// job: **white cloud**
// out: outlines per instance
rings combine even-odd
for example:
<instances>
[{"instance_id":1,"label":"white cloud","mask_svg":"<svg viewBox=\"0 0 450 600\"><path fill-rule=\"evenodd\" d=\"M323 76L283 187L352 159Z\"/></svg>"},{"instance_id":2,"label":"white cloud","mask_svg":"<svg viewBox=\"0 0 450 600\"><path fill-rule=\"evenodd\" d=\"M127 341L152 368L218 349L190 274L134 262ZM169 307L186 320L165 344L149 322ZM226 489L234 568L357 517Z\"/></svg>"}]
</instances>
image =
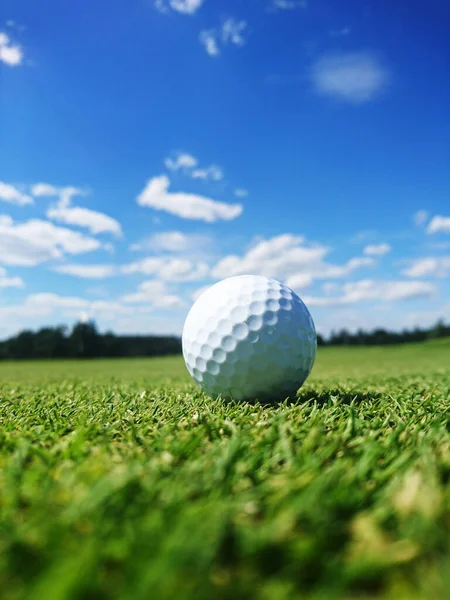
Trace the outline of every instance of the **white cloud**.
<instances>
[{"instance_id":1,"label":"white cloud","mask_svg":"<svg viewBox=\"0 0 450 600\"><path fill-rule=\"evenodd\" d=\"M204 279L210 270L206 263L165 255L167 256L153 256L145 258L122 265L94 264L66 264L58 265L52 268L53 271L63 274L71 275L75 277L91 279L103 279L119 275L141 274L157 278L160 282L167 281L192 281ZM190 245L190 240L185 242Z\"/></svg>"},{"instance_id":2,"label":"white cloud","mask_svg":"<svg viewBox=\"0 0 450 600\"><path fill-rule=\"evenodd\" d=\"M342 277L361 267L374 265L374 259L367 257L358 257L351 259L343 265L335 265L324 262L325 256L329 253L329 249L323 245L305 246L303 237L290 234L283 234L270 239L260 241L255 245L243 256L231 255L224 258L212 269L212 276L219 279L230 276L244 274L260 274L285 280L292 288L299 284L303 288L310 281L314 279L325 279Z\"/></svg>"},{"instance_id":3,"label":"white cloud","mask_svg":"<svg viewBox=\"0 0 450 600\"><path fill-rule=\"evenodd\" d=\"M248 192L246 189L240 188L238 188L234 190L234 192L235 196L239 198L243 198L248 196Z\"/></svg>"},{"instance_id":4,"label":"white cloud","mask_svg":"<svg viewBox=\"0 0 450 600\"><path fill-rule=\"evenodd\" d=\"M374 256L383 256L387 254L391 251L391 247L389 244L383 243L382 244L372 245L368 245L364 248L363 252L365 255Z\"/></svg>"},{"instance_id":5,"label":"white cloud","mask_svg":"<svg viewBox=\"0 0 450 600\"><path fill-rule=\"evenodd\" d=\"M357 282L344 284L344 289L346 302L355 302L363 300L369 300L374 298L383 301L396 301L411 298L424 297L428 297L432 295L436 292L436 288L433 284L417 281L384 281L362 280Z\"/></svg>"},{"instance_id":6,"label":"white cloud","mask_svg":"<svg viewBox=\"0 0 450 600\"><path fill-rule=\"evenodd\" d=\"M0 181L0 200L13 204L21 206L33 204L33 199L29 195L25 194L13 186L4 182Z\"/></svg>"},{"instance_id":7,"label":"white cloud","mask_svg":"<svg viewBox=\"0 0 450 600\"><path fill-rule=\"evenodd\" d=\"M36 197L54 196L58 196L62 189L68 190L71 189L72 195L81 194L82 192L76 188L59 188L47 183L38 183L31 186L31 193Z\"/></svg>"},{"instance_id":8,"label":"white cloud","mask_svg":"<svg viewBox=\"0 0 450 600\"><path fill-rule=\"evenodd\" d=\"M212 165L202 168L198 167L198 159L188 153L180 152L173 157L169 157L165 159L164 163L167 169L174 172L182 170L185 175L190 177L193 179L200 179L218 181L224 177L222 168L216 165Z\"/></svg>"},{"instance_id":9,"label":"white cloud","mask_svg":"<svg viewBox=\"0 0 450 600\"><path fill-rule=\"evenodd\" d=\"M218 181L223 179L223 170L216 165L210 165L209 167L201 169L197 169L193 170L191 175L193 179L203 179L205 180L210 179L214 181Z\"/></svg>"},{"instance_id":10,"label":"white cloud","mask_svg":"<svg viewBox=\"0 0 450 600\"><path fill-rule=\"evenodd\" d=\"M37 328L45 323L54 324L67 321L96 319L101 329L113 329L117 333L142 333L180 334L183 324L177 313L173 313L169 318L153 312L155 306L145 302L141 304L128 304L118 300L90 300L80 297L62 296L52 293L31 294L21 302L8 305L0 304L0 334L2 338L12 335L25 328ZM166 300L159 299L158 303L167 308L175 307L174 301L168 295Z\"/></svg>"},{"instance_id":11,"label":"white cloud","mask_svg":"<svg viewBox=\"0 0 450 600\"><path fill-rule=\"evenodd\" d=\"M313 66L311 72L312 83L317 93L357 104L369 101L378 96L386 87L389 82L390 76L387 70L376 57L366 53L354 53L330 55L318 59Z\"/></svg>"},{"instance_id":12,"label":"white cloud","mask_svg":"<svg viewBox=\"0 0 450 600\"><path fill-rule=\"evenodd\" d=\"M428 219L428 212L424 210L420 210L416 212L415 212L413 216L413 218L415 225L419 227L424 226L426 222Z\"/></svg>"},{"instance_id":13,"label":"white cloud","mask_svg":"<svg viewBox=\"0 0 450 600\"><path fill-rule=\"evenodd\" d=\"M427 282L417 281L390 281L382 280L380 281L367 279L354 282L350 282L341 286L342 295L338 296L316 297L312 296L304 298L305 303L309 306L330 306L350 304L374 300L383 302L394 301L416 298L421 298L433 296L437 290L435 285Z\"/></svg>"},{"instance_id":14,"label":"white cloud","mask_svg":"<svg viewBox=\"0 0 450 600\"><path fill-rule=\"evenodd\" d=\"M198 160L193 156L189 154L184 152L179 152L174 158L170 157L166 158L164 162L166 168L172 171L177 171L181 169L191 169L197 166Z\"/></svg>"},{"instance_id":15,"label":"white cloud","mask_svg":"<svg viewBox=\"0 0 450 600\"><path fill-rule=\"evenodd\" d=\"M8 227L12 225L13 223L13 219L8 215L0 215L0 227Z\"/></svg>"},{"instance_id":16,"label":"white cloud","mask_svg":"<svg viewBox=\"0 0 450 600\"><path fill-rule=\"evenodd\" d=\"M24 283L22 279L18 277L8 277L6 270L2 267L0 267L0 288L15 287L23 287Z\"/></svg>"},{"instance_id":17,"label":"white cloud","mask_svg":"<svg viewBox=\"0 0 450 600\"><path fill-rule=\"evenodd\" d=\"M47 319L57 314L61 314L79 317L82 311L85 311L89 304L85 299L74 297L64 297L51 293L40 293L30 295L21 303L0 306L0 324L3 325L1 333L4 335L11 335L28 326L35 327L42 324L42 319Z\"/></svg>"},{"instance_id":18,"label":"white cloud","mask_svg":"<svg viewBox=\"0 0 450 600\"><path fill-rule=\"evenodd\" d=\"M203 4L204 0L155 0L155 7L160 11L164 13L169 11L171 9L174 11L182 14L191 15L195 14L201 7Z\"/></svg>"},{"instance_id":19,"label":"white cloud","mask_svg":"<svg viewBox=\"0 0 450 600\"><path fill-rule=\"evenodd\" d=\"M287 284L291 287L296 288L297 282L304 288L307 282L307 275L311 280L318 279L332 279L345 277L357 270L363 267L373 267L376 263L373 258L365 257L355 257L350 259L342 265L335 265L326 263L321 261L312 265L306 271L297 273L287 279Z\"/></svg>"},{"instance_id":20,"label":"white cloud","mask_svg":"<svg viewBox=\"0 0 450 600\"><path fill-rule=\"evenodd\" d=\"M202 249L211 244L211 239L209 236L197 234L185 234L178 231L170 231L166 232L156 233L136 244L131 245L129 250L136 251L155 251L172 252L176 253L181 252L185 253Z\"/></svg>"},{"instance_id":21,"label":"white cloud","mask_svg":"<svg viewBox=\"0 0 450 600\"><path fill-rule=\"evenodd\" d=\"M89 305L89 301L81 298L75 297L62 296L52 293L36 293L38 294L33 294L27 297L26 302L27 305L42 306L52 308L74 308L78 309L87 307Z\"/></svg>"},{"instance_id":22,"label":"white cloud","mask_svg":"<svg viewBox=\"0 0 450 600\"><path fill-rule=\"evenodd\" d=\"M227 18L222 24L220 28L205 30L201 31L199 35L199 41L204 47L206 51L210 56L215 57L219 55L222 47L229 45L241 46L245 45L246 41L245 33L248 27L247 22L243 20L239 21L233 18Z\"/></svg>"},{"instance_id":23,"label":"white cloud","mask_svg":"<svg viewBox=\"0 0 450 600\"><path fill-rule=\"evenodd\" d=\"M117 236L122 236L121 226L117 220L103 213L80 207L69 207L58 205L47 210L47 217L55 221L86 228L94 234L105 233L111 233Z\"/></svg>"},{"instance_id":24,"label":"white cloud","mask_svg":"<svg viewBox=\"0 0 450 600\"><path fill-rule=\"evenodd\" d=\"M303 265L321 260L326 254L328 250L324 247L308 248L300 246L304 241L303 237L290 234L283 234L267 240L263 240L254 245L244 256L230 255L220 260L213 270L212 275L219 279L230 276L252 273L270 276L279 276L299 265Z\"/></svg>"},{"instance_id":25,"label":"white cloud","mask_svg":"<svg viewBox=\"0 0 450 600\"><path fill-rule=\"evenodd\" d=\"M412 261L409 267L402 272L405 275L409 277L427 277L425 276L445 278L450 275L450 256L444 256L440 257L426 257Z\"/></svg>"},{"instance_id":26,"label":"white cloud","mask_svg":"<svg viewBox=\"0 0 450 600\"><path fill-rule=\"evenodd\" d=\"M79 319L83 317L91 318L95 316L104 319L113 319L120 315L126 314L131 315L136 312L136 308L126 306L116 301L108 301L100 300L92 301L79 297L63 296L53 293L38 293L27 296L21 304L7 305L0 306L0 321L5 320L9 321L19 318L19 322L13 323L16 329L24 326L24 321L30 320L32 325L36 326L37 319L42 319L58 315L73 319Z\"/></svg>"},{"instance_id":27,"label":"white cloud","mask_svg":"<svg viewBox=\"0 0 450 600\"><path fill-rule=\"evenodd\" d=\"M21 278L17 277L12 277L14 278L0 278L0 288L13 287L22 287L25 285L24 284Z\"/></svg>"},{"instance_id":28,"label":"white cloud","mask_svg":"<svg viewBox=\"0 0 450 600\"><path fill-rule=\"evenodd\" d=\"M121 299L121 301L127 304L150 304L154 307L165 308L173 308L182 306L183 302L178 296L169 294L168 295L166 285L164 282L156 280L151 280L141 283L138 288L138 291L132 294L124 295Z\"/></svg>"},{"instance_id":29,"label":"white cloud","mask_svg":"<svg viewBox=\"0 0 450 600\"><path fill-rule=\"evenodd\" d=\"M8 35L4 32L0 32L0 61L9 66L17 66L22 64L24 55L22 50L20 46L11 42Z\"/></svg>"},{"instance_id":30,"label":"white cloud","mask_svg":"<svg viewBox=\"0 0 450 600\"><path fill-rule=\"evenodd\" d=\"M241 46L245 44L245 40L244 33L247 27L247 22L243 20L239 21L233 18L229 18L224 21L222 25L222 32L221 30L222 40L223 44L231 44Z\"/></svg>"},{"instance_id":31,"label":"white cloud","mask_svg":"<svg viewBox=\"0 0 450 600\"><path fill-rule=\"evenodd\" d=\"M58 273L70 275L81 278L96 279L102 279L114 276L118 271L114 265L108 265L92 264L88 265L76 264L64 264L66 265L55 266L52 270Z\"/></svg>"},{"instance_id":32,"label":"white cloud","mask_svg":"<svg viewBox=\"0 0 450 600\"><path fill-rule=\"evenodd\" d=\"M38 220L31 220L16 225L10 217L2 216L0 220L0 263L23 266L33 266L48 261L61 258L66 254L76 255L96 250L102 247L100 242L93 238L65 228L56 226L46 221Z\"/></svg>"},{"instance_id":33,"label":"white cloud","mask_svg":"<svg viewBox=\"0 0 450 600\"><path fill-rule=\"evenodd\" d=\"M429 223L426 230L428 234L441 233L450 233L450 217L446 217L437 215L437 216L433 217Z\"/></svg>"},{"instance_id":34,"label":"white cloud","mask_svg":"<svg viewBox=\"0 0 450 600\"><path fill-rule=\"evenodd\" d=\"M172 9L178 12L189 14L193 14L200 9L202 5L204 0L171 0L170 4Z\"/></svg>"},{"instance_id":35,"label":"white cloud","mask_svg":"<svg viewBox=\"0 0 450 600\"><path fill-rule=\"evenodd\" d=\"M171 182L167 176L163 175L149 180L146 186L137 198L137 203L141 206L145 206L153 208L157 210L163 210L182 218L202 220L208 222L214 222L220 220L231 220L236 218L241 214L243 209L241 205L237 204L229 204L217 201L198 195L184 192L172 193L168 191Z\"/></svg>"},{"instance_id":36,"label":"white cloud","mask_svg":"<svg viewBox=\"0 0 450 600\"><path fill-rule=\"evenodd\" d=\"M195 263L187 259L167 257L150 257L136 261L122 267L120 272L127 274L139 273L150 276L153 276L160 280L171 281L192 281L202 279L208 274L209 268L205 263Z\"/></svg>"},{"instance_id":37,"label":"white cloud","mask_svg":"<svg viewBox=\"0 0 450 600\"><path fill-rule=\"evenodd\" d=\"M47 212L47 217L52 220L70 225L78 226L88 229L92 234L107 233L111 233L117 236L122 236L121 226L117 220L103 213L82 207L71 206L72 196L81 195L85 195L83 191L77 188L70 186L59 188L50 184L44 183L39 183L32 186L32 194L36 197L51 197L55 196L59 197L58 203L54 206L49 208Z\"/></svg>"},{"instance_id":38,"label":"white cloud","mask_svg":"<svg viewBox=\"0 0 450 600\"><path fill-rule=\"evenodd\" d=\"M288 286L296 290L305 289L311 285L313 281L313 277L311 273L298 273L288 278L287 283Z\"/></svg>"},{"instance_id":39,"label":"white cloud","mask_svg":"<svg viewBox=\"0 0 450 600\"><path fill-rule=\"evenodd\" d=\"M268 9L281 11L286 10L293 10L297 8L301 8L306 9L308 4L306 0L272 0L271 4Z\"/></svg>"},{"instance_id":40,"label":"white cloud","mask_svg":"<svg viewBox=\"0 0 450 600\"><path fill-rule=\"evenodd\" d=\"M376 262L373 258L363 257L355 257L348 260L344 265L342 275L345 275L350 273L356 269L363 267L368 267L375 266Z\"/></svg>"},{"instance_id":41,"label":"white cloud","mask_svg":"<svg viewBox=\"0 0 450 600\"><path fill-rule=\"evenodd\" d=\"M204 47L208 55L214 57L218 56L220 53L218 42L218 34L216 30L212 29L210 30L204 30L200 32L199 37L199 41Z\"/></svg>"}]
</instances>

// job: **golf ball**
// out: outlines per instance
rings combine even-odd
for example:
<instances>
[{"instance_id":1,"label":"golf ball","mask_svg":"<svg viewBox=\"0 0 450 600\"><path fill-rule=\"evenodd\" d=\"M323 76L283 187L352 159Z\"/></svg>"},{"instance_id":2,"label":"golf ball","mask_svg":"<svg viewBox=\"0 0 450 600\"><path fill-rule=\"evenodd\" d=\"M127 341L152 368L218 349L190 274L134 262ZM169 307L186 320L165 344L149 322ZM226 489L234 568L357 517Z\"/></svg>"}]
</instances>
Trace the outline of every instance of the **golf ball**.
<instances>
[{"instance_id":1,"label":"golf ball","mask_svg":"<svg viewBox=\"0 0 450 600\"><path fill-rule=\"evenodd\" d=\"M188 370L194 380L208 395L239 400L280 400L294 396L311 371L315 358L317 345L315 327L309 311L298 295L285 285L273 279L254 275L243 275L224 279L206 290L195 302L187 316L182 335L183 356Z\"/></svg>"}]
</instances>

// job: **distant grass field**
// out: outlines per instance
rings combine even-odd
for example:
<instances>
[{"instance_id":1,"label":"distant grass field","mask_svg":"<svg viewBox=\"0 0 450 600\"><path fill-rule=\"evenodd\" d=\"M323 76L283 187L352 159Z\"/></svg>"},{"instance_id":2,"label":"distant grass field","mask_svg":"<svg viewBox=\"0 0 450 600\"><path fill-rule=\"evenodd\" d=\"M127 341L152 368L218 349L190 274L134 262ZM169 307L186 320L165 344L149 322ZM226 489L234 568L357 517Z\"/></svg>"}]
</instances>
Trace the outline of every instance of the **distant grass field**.
<instances>
[{"instance_id":1,"label":"distant grass field","mask_svg":"<svg viewBox=\"0 0 450 600\"><path fill-rule=\"evenodd\" d=\"M226 403L204 397L191 383L181 358L79 362L0 363L0 597L5 600L199 599L318 600L378 598L397 600L450 598L450 343L446 341L398 347L320 349L312 375L295 400L272 406Z\"/></svg>"}]
</instances>

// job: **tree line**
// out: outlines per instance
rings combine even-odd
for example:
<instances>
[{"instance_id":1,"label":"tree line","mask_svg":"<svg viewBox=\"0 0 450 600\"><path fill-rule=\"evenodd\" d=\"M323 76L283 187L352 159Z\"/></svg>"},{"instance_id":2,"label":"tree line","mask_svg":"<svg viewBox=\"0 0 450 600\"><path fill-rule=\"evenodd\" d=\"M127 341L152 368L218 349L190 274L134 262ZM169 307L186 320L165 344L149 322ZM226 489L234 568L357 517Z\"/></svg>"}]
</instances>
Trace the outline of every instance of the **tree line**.
<instances>
[{"instance_id":1,"label":"tree line","mask_svg":"<svg viewBox=\"0 0 450 600\"><path fill-rule=\"evenodd\" d=\"M70 330L66 326L46 327L34 332L29 330L23 331L17 335L0 343L0 360L15 359L91 358L160 356L172 354L179 354L181 350L181 342L179 338L174 336L118 336L110 332L103 334L99 333L94 322L78 323Z\"/></svg>"},{"instance_id":2,"label":"tree line","mask_svg":"<svg viewBox=\"0 0 450 600\"><path fill-rule=\"evenodd\" d=\"M355 346L386 345L419 342L431 339L450 337L450 325L446 325L443 320L439 320L432 328L426 329L416 328L411 330L395 331L391 331L379 328L369 332L360 329L355 332L350 332L344 329L336 332L333 331L328 338L318 335L318 345L323 346L335 346L346 345Z\"/></svg>"},{"instance_id":3,"label":"tree line","mask_svg":"<svg viewBox=\"0 0 450 600\"><path fill-rule=\"evenodd\" d=\"M35 332L26 330L0 343L0 360L15 359L91 358L161 356L181 353L181 339L175 336L118 336L110 332L103 334L99 333L94 322L75 324L71 330L64 326L42 328ZM356 346L385 345L416 342L437 338L450 337L450 327L441 320L431 329L415 329L396 332L379 328L369 332L361 330L353 333L343 329L337 332L332 332L329 337L318 335L318 346L336 346L345 345Z\"/></svg>"}]
</instances>

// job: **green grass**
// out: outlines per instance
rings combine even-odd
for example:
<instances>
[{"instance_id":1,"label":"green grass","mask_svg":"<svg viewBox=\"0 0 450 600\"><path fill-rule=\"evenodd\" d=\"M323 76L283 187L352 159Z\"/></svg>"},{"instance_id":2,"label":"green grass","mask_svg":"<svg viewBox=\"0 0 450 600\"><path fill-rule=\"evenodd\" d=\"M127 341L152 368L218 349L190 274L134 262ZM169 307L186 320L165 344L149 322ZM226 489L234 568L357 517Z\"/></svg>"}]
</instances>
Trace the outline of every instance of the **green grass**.
<instances>
[{"instance_id":1,"label":"green grass","mask_svg":"<svg viewBox=\"0 0 450 600\"><path fill-rule=\"evenodd\" d=\"M442 599L450 596L450 344L442 342L400 347L357 349L321 349L312 375L296 400L272 406L226 403L206 398L191 384L180 357L151 360L0 364L0 595L3 600L41 600L254 599Z\"/></svg>"}]
</instances>

